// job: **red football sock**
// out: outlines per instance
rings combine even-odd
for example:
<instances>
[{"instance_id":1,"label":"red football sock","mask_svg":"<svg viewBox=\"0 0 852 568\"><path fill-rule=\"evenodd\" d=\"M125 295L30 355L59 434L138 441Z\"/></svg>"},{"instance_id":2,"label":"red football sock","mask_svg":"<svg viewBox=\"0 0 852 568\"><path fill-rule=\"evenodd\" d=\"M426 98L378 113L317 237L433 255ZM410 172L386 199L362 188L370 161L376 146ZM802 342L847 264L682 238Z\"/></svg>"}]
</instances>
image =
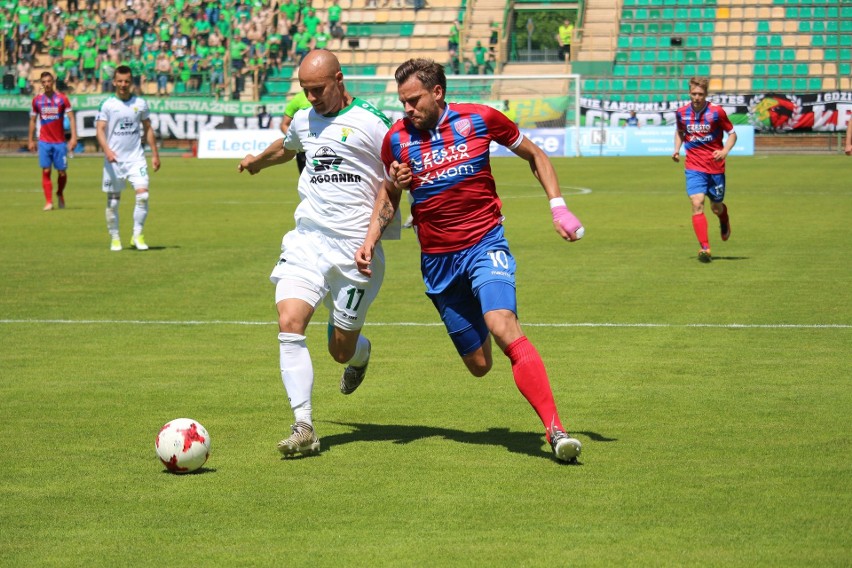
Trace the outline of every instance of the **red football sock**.
<instances>
[{"instance_id":1,"label":"red football sock","mask_svg":"<svg viewBox=\"0 0 852 568\"><path fill-rule=\"evenodd\" d=\"M514 379L517 387L534 409L545 427L549 443L551 431L555 428L563 429L558 413L544 364L536 348L530 343L526 337L521 337L510 344L505 351L511 362Z\"/></svg>"},{"instance_id":2,"label":"red football sock","mask_svg":"<svg viewBox=\"0 0 852 568\"><path fill-rule=\"evenodd\" d=\"M702 248L710 248L709 243L707 219L703 212L692 216L692 222L696 236Z\"/></svg>"},{"instance_id":3,"label":"red football sock","mask_svg":"<svg viewBox=\"0 0 852 568\"><path fill-rule=\"evenodd\" d=\"M67 181L67 174L60 172L58 179L58 190L57 194L61 196L63 194Z\"/></svg>"},{"instance_id":4,"label":"red football sock","mask_svg":"<svg viewBox=\"0 0 852 568\"><path fill-rule=\"evenodd\" d=\"M47 203L52 203L52 185L50 171L43 171L42 179L42 183L44 195Z\"/></svg>"}]
</instances>

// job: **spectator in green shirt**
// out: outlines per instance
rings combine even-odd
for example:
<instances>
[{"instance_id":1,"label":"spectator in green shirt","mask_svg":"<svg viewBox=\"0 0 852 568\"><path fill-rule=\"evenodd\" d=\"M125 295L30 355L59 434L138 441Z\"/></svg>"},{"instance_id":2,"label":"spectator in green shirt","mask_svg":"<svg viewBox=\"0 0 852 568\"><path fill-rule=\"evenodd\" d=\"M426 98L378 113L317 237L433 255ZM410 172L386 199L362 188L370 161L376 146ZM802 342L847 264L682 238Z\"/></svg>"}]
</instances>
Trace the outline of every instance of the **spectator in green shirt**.
<instances>
[{"instance_id":1,"label":"spectator in green shirt","mask_svg":"<svg viewBox=\"0 0 852 568\"><path fill-rule=\"evenodd\" d=\"M97 49L94 44L94 40L90 39L80 51L80 69L84 82L83 91L97 92L96 74L98 58Z\"/></svg>"}]
</instances>

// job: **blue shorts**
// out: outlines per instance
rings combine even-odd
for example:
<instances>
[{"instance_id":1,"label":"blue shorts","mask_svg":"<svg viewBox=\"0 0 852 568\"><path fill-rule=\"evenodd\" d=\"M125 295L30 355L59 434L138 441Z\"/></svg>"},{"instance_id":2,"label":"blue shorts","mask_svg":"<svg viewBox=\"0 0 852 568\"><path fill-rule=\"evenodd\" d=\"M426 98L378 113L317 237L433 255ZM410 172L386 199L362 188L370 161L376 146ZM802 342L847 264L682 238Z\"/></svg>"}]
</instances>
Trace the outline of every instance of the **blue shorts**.
<instances>
[{"instance_id":1,"label":"blue shorts","mask_svg":"<svg viewBox=\"0 0 852 568\"><path fill-rule=\"evenodd\" d=\"M421 269L427 289L426 293L436 307L455 346L460 355L466 355L478 349L485 341L489 333L483 315L491 310L504 309L517 314L517 305L515 289L515 261L510 252L502 225L498 225L473 246L456 252L441 254L423 254L421 258Z\"/></svg>"},{"instance_id":2,"label":"blue shorts","mask_svg":"<svg viewBox=\"0 0 852 568\"><path fill-rule=\"evenodd\" d=\"M56 170L63 171L67 169L67 147L65 143L51 143L39 141L38 146L39 164L41 168L47 168L54 167Z\"/></svg>"},{"instance_id":3,"label":"blue shorts","mask_svg":"<svg viewBox=\"0 0 852 568\"><path fill-rule=\"evenodd\" d=\"M686 191L689 197L696 194L706 194L712 202L719 203L724 200L725 192L725 174L714 174L693 170L685 170L686 184Z\"/></svg>"}]
</instances>

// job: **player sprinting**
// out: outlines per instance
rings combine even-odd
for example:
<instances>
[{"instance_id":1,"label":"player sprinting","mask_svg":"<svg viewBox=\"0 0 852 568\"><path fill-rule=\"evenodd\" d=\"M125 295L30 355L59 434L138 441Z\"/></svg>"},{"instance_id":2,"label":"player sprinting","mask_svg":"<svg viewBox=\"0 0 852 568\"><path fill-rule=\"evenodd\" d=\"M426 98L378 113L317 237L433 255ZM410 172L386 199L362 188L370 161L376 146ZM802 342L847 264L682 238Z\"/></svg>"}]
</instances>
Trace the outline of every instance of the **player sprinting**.
<instances>
[{"instance_id":1,"label":"player sprinting","mask_svg":"<svg viewBox=\"0 0 852 568\"><path fill-rule=\"evenodd\" d=\"M527 161L549 199L554 227L563 239L575 241L582 226L561 197L557 176L546 154L520 132L516 124L496 109L478 104L458 104L445 102L446 78L443 66L428 59L412 59L401 65L394 73L406 117L394 124L384 141L381 158L396 181L396 186L387 185L376 201L376 208L367 238L355 257L363 273L369 276L381 232L398 209L401 189L408 188L413 199L414 228L421 246L421 268L428 295L437 309L460 356L471 374L481 378L492 368L491 336L510 361L516 386L539 416L556 459L572 463L581 452L581 442L567 434L561 422L541 355L523 333L517 317L515 261L504 236L502 206L490 168L489 144L494 140Z\"/></svg>"},{"instance_id":2,"label":"player sprinting","mask_svg":"<svg viewBox=\"0 0 852 568\"><path fill-rule=\"evenodd\" d=\"M389 119L367 102L353 97L346 89L339 61L329 50L310 50L298 68L299 82L312 108L296 111L283 139L276 140L258 156L248 155L239 163L238 170L255 174L267 167L291 161L299 151L306 153L307 163L298 180L299 203L295 212L296 227L283 237L279 261L269 277L274 284L279 326L279 346L281 375L295 419L291 435L278 443L278 450L286 456L317 453L321 449L312 418L312 392L314 372L306 341L306 328L321 302L329 309L328 351L337 362L347 365L340 380L340 390L344 395L353 393L364 380L371 353L371 342L360 333L369 308L379 292L384 272L384 258L381 248L376 249L373 279L360 274L354 260L355 252L366 234L376 196L387 178L379 155L382 141L390 124Z\"/></svg>"},{"instance_id":3,"label":"player sprinting","mask_svg":"<svg viewBox=\"0 0 852 568\"><path fill-rule=\"evenodd\" d=\"M692 205L692 224L701 248L698 254L698 261L709 263L712 259L708 233L708 225L704 210L705 196L709 197L712 211L718 216L722 241L727 241L731 233L728 209L724 202L726 186L725 179L725 159L736 143L737 135L723 108L707 101L709 79L696 77L689 80L689 94L691 103L677 110L672 161L679 162L681 145L685 146L686 156L685 167L686 191ZM728 136L724 146L722 141L726 131Z\"/></svg>"},{"instance_id":4,"label":"player sprinting","mask_svg":"<svg viewBox=\"0 0 852 568\"><path fill-rule=\"evenodd\" d=\"M128 180L135 191L134 225L131 246L141 251L148 250L143 233L144 226L148 213L149 185L148 167L142 143L143 135L152 154L152 166L155 173L161 166L154 132L151 126L149 107L145 99L132 93L132 70L127 66L117 66L113 79L115 94L102 102L96 117L96 134L98 142L104 153L102 188L107 195L106 218L107 228L111 238L110 251L122 251L122 245L119 232L119 206L121 194Z\"/></svg>"},{"instance_id":5,"label":"player sprinting","mask_svg":"<svg viewBox=\"0 0 852 568\"><path fill-rule=\"evenodd\" d=\"M43 71L40 76L43 92L33 98L29 127L28 147L30 151L38 150L39 164L42 169L42 186L45 198L44 211L51 211L54 206L53 199L52 168L57 169L57 204L60 209L65 207L64 191L67 184L67 170L68 154L77 144L77 134L76 123L70 101L66 95L55 90L55 79L49 71ZM67 115L70 125L70 139L66 142L64 128L64 119ZM39 124L38 145L34 140L37 120Z\"/></svg>"}]
</instances>

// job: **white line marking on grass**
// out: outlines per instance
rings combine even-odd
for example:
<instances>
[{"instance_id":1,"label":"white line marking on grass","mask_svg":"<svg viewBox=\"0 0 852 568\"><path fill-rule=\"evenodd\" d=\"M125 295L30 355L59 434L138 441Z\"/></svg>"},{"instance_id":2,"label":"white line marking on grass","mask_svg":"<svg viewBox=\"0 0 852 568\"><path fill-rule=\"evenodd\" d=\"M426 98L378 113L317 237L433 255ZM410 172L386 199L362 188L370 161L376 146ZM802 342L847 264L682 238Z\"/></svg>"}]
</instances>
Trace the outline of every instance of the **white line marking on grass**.
<instances>
[{"instance_id":1,"label":"white line marking on grass","mask_svg":"<svg viewBox=\"0 0 852 568\"><path fill-rule=\"evenodd\" d=\"M723 324L701 323L674 324L664 323L618 323L596 322L576 323L526 323L521 324L526 327L565 328L583 327L594 328L709 328L732 329L851 329L852 324L745 324L735 323ZM167 320L74 320L52 319L0 319L0 324L56 324L79 325L182 325L190 326L201 325L224 325L245 326L276 325L276 321L211 320L207 321L195 320L175 321ZM442 327L443 323L401 322L370 322L366 326L379 327ZM326 325L326 322L314 322L310 325Z\"/></svg>"}]
</instances>

